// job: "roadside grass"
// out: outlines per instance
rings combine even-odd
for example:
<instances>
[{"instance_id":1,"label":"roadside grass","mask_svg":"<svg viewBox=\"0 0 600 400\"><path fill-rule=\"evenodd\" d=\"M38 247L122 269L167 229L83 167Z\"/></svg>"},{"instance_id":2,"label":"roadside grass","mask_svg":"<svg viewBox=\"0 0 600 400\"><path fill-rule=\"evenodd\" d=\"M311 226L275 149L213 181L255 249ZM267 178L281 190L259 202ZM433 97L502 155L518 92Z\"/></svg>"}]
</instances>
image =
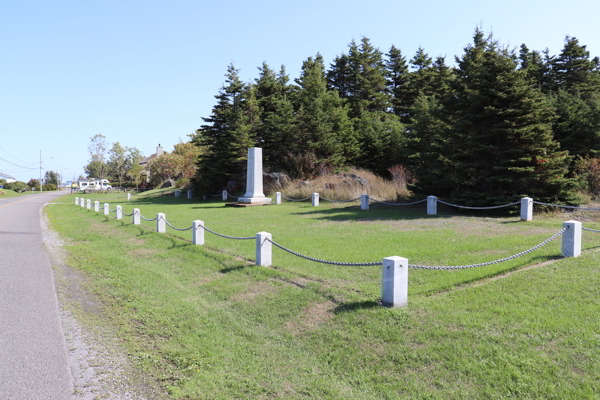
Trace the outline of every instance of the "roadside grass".
<instances>
[{"instance_id":1,"label":"roadside grass","mask_svg":"<svg viewBox=\"0 0 600 400\"><path fill-rule=\"evenodd\" d=\"M489 278L544 261L557 260L559 240L514 261L462 271L409 271L409 308L400 310L379 307L379 267L342 267L312 263L273 248L273 269L253 266L254 241L226 240L206 232L206 247L190 245L191 233L168 230L168 235L155 234L153 222L134 227L127 216L122 222L74 205L74 194L60 198L66 203L46 209L53 226L74 245L69 246L69 264L92 277L90 289L106 304L109 323L118 326L133 359L159 380L174 398L285 398L370 399L505 398L584 399L597 397L600 362L598 352L600 338L598 272L600 234L584 233L584 256L560 261L493 280ZM520 223L518 217L456 215L441 207L439 217L426 217L423 205L408 208L376 207L361 212L357 206L323 205L317 209L298 203L235 209L215 201L191 201L186 198L137 196L130 202L106 195L88 195L95 200L124 205L126 214L139 207L144 216L154 219L156 212L165 212L170 223L181 228L190 226L192 220L202 219L208 228L227 235L252 236L261 231L272 232L274 240L301 253L330 260L358 262L377 261L392 255L406 256L411 264L450 265L488 261L514 254L536 245L558 231L570 216L557 213L534 216L534 223ZM591 215L585 225L596 229L600 226Z\"/></svg>"},{"instance_id":2,"label":"roadside grass","mask_svg":"<svg viewBox=\"0 0 600 400\"><path fill-rule=\"evenodd\" d=\"M20 193L18 193L12 190L6 189L0 189L0 198L17 197L23 195Z\"/></svg>"}]
</instances>

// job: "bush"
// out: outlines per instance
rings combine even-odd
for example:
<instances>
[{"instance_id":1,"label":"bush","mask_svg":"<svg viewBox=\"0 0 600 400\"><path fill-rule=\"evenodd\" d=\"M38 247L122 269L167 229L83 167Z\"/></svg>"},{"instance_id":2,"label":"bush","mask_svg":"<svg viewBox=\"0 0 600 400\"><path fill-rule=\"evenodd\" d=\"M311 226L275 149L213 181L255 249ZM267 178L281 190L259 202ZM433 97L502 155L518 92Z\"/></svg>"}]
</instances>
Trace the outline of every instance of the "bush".
<instances>
[{"instance_id":1,"label":"bush","mask_svg":"<svg viewBox=\"0 0 600 400\"><path fill-rule=\"evenodd\" d=\"M16 182L8 183L4 185L5 189L12 190L16 192L24 191L29 190L29 187L23 182L18 181Z\"/></svg>"},{"instance_id":2,"label":"bush","mask_svg":"<svg viewBox=\"0 0 600 400\"><path fill-rule=\"evenodd\" d=\"M576 168L577 173L582 176L587 180L587 189L591 195L596 197L600 197L600 158L582 158L577 161Z\"/></svg>"},{"instance_id":3,"label":"bush","mask_svg":"<svg viewBox=\"0 0 600 400\"><path fill-rule=\"evenodd\" d=\"M55 184L51 183L47 184L44 184L42 188L44 190L49 191L56 190L57 188Z\"/></svg>"}]
</instances>

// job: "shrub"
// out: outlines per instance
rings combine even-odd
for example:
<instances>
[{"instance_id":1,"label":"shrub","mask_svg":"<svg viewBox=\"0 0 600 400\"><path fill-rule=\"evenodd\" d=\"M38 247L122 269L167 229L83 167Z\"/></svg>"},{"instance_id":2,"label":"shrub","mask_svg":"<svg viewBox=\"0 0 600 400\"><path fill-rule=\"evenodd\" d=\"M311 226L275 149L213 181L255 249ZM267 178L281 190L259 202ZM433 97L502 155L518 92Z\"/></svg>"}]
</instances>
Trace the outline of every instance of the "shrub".
<instances>
[{"instance_id":1,"label":"shrub","mask_svg":"<svg viewBox=\"0 0 600 400\"><path fill-rule=\"evenodd\" d=\"M57 188L56 185L52 183L48 183L43 185L43 190L49 191L58 189Z\"/></svg>"},{"instance_id":2,"label":"shrub","mask_svg":"<svg viewBox=\"0 0 600 400\"><path fill-rule=\"evenodd\" d=\"M16 181L18 182L14 182L8 183L4 185L5 189L11 190L16 191L14 192L28 190L29 188L24 182Z\"/></svg>"},{"instance_id":3,"label":"shrub","mask_svg":"<svg viewBox=\"0 0 600 400\"><path fill-rule=\"evenodd\" d=\"M577 173L584 177L587 182L587 189L589 193L596 197L600 197L600 158L582 158L577 161L576 168Z\"/></svg>"}]
</instances>

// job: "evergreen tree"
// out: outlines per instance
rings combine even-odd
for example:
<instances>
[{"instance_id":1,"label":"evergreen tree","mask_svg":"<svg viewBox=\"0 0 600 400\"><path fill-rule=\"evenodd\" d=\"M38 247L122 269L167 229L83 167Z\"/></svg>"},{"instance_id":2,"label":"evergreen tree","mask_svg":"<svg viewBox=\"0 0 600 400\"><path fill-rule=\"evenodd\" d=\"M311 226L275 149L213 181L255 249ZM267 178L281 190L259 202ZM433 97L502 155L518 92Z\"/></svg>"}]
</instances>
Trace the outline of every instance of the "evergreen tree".
<instances>
[{"instance_id":1,"label":"evergreen tree","mask_svg":"<svg viewBox=\"0 0 600 400\"><path fill-rule=\"evenodd\" d=\"M206 149L200 157L198 163L198 177L197 184L204 190L219 190L231 179L235 178L242 174L246 165L248 148L253 146L255 133L259 118L257 101L255 95L255 88L244 86L239 77L239 71L231 64L228 68L225 85L220 89L219 94L215 96L217 103L213 108L211 116L202 120L206 123L199 128L193 138L193 143Z\"/></svg>"},{"instance_id":2,"label":"evergreen tree","mask_svg":"<svg viewBox=\"0 0 600 400\"><path fill-rule=\"evenodd\" d=\"M585 99L600 89L600 77L594 70L596 65L589 60L590 54L585 45L580 45L578 39L574 37L566 36L565 40L565 44L559 56L553 60L552 65L553 88L556 92L560 89L565 89L571 93L580 92Z\"/></svg>"},{"instance_id":3,"label":"evergreen tree","mask_svg":"<svg viewBox=\"0 0 600 400\"><path fill-rule=\"evenodd\" d=\"M445 102L448 118L453 128L447 131L446 140L452 140L452 153L444 154L449 160L447 173L452 181L452 189L443 195L467 205L487 203L491 205L505 203L527 195L543 201L572 201L573 197L569 193L576 182L565 177L568 156L566 151L559 151L559 143L553 140L551 122L554 117L553 110L541 93L528 82L524 71L517 71L515 60L505 52L498 50L497 44L491 37L485 38L481 30L477 29L474 36L474 45L466 46L464 55L456 60L458 64L458 79L455 85L456 96L451 97ZM429 189L433 194L435 187L425 188L422 184L421 189Z\"/></svg>"},{"instance_id":4,"label":"evergreen tree","mask_svg":"<svg viewBox=\"0 0 600 400\"><path fill-rule=\"evenodd\" d=\"M349 77L350 76L348 55L343 54L334 58L334 62L330 66L330 70L326 72L327 80L327 85L329 90L337 90L341 98L347 98L349 95Z\"/></svg>"},{"instance_id":5,"label":"evergreen tree","mask_svg":"<svg viewBox=\"0 0 600 400\"><path fill-rule=\"evenodd\" d=\"M408 110L410 106L407 102L407 96L409 77L409 72L405 57L402 55L401 50L392 45L388 54L386 54L387 58L385 63L386 67L387 90L390 98L392 112L396 115L402 118L408 116Z\"/></svg>"},{"instance_id":6,"label":"evergreen tree","mask_svg":"<svg viewBox=\"0 0 600 400\"><path fill-rule=\"evenodd\" d=\"M399 117L394 114L377 111L364 111L360 118L355 119L354 124L360 146L359 156L353 165L370 170L380 175L384 176L388 174L387 170L390 166L398 164L403 164L405 153L405 147L404 126L401 122Z\"/></svg>"}]
</instances>

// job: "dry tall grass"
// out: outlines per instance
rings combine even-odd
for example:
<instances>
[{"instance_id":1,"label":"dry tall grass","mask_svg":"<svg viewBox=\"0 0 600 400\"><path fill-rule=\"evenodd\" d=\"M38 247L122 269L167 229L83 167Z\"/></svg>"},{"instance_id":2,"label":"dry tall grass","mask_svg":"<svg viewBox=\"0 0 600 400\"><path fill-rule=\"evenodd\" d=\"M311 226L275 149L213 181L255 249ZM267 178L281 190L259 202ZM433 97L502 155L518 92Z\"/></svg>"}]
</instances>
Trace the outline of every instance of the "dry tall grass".
<instances>
[{"instance_id":1,"label":"dry tall grass","mask_svg":"<svg viewBox=\"0 0 600 400\"><path fill-rule=\"evenodd\" d=\"M334 174L323 174L310 181L294 181L281 190L282 194L287 197L294 198L305 198L310 196L316 192L322 197L334 200L349 200L358 198L363 194L369 194L370 197L382 201L402 201L406 200L411 196L411 192L407 189L405 184L397 181L392 181L386 180L366 170L353 168L346 173Z\"/></svg>"}]
</instances>

